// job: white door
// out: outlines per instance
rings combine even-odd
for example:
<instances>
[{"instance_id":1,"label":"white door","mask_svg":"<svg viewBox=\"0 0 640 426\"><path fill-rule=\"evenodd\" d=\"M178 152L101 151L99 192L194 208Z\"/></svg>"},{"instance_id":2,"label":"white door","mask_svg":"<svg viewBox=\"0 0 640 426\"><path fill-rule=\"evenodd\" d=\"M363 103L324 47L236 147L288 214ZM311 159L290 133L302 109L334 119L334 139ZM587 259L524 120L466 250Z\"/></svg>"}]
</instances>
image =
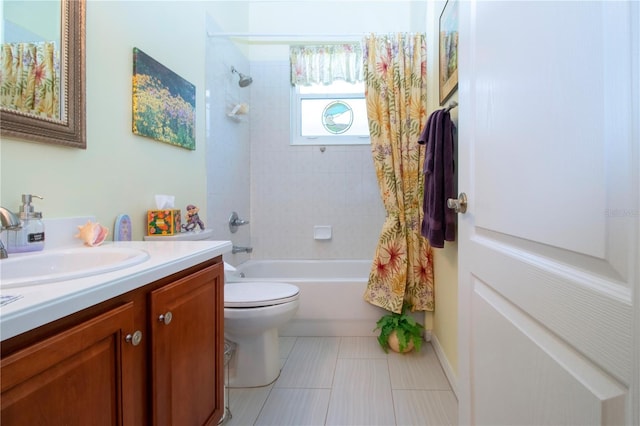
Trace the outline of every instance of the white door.
<instances>
[{"instance_id":1,"label":"white door","mask_svg":"<svg viewBox=\"0 0 640 426\"><path fill-rule=\"evenodd\" d=\"M640 383L639 244L640 199L639 88L639 1L460 1L459 80L459 190L468 194L468 213L459 215L459 352L459 390L460 424L509 425L563 425L640 424Z\"/></svg>"}]
</instances>

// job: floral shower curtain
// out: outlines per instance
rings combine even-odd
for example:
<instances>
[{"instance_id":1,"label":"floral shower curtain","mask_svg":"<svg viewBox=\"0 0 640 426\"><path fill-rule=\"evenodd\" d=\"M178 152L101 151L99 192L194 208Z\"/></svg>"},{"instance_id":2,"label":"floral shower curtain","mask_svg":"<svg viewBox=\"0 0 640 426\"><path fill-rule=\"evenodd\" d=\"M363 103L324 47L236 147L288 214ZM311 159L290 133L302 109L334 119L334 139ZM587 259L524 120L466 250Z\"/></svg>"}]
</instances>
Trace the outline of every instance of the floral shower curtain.
<instances>
[{"instance_id":1,"label":"floral shower curtain","mask_svg":"<svg viewBox=\"0 0 640 426\"><path fill-rule=\"evenodd\" d=\"M364 58L365 92L373 157L386 215L364 297L367 302L399 314L405 301L412 306L411 310L434 311L434 288L432 250L427 240L420 235L424 181L421 173L425 154L425 148L417 143L426 119L426 42L424 34L395 34L383 36L368 35L364 41Z\"/></svg>"},{"instance_id":2,"label":"floral shower curtain","mask_svg":"<svg viewBox=\"0 0 640 426\"><path fill-rule=\"evenodd\" d=\"M60 69L56 46L54 42L34 42L32 43L4 43L0 52L1 73L0 78L0 104L5 107L14 109L18 111L54 119L60 119L60 102L59 98L60 86Z\"/></svg>"}]
</instances>

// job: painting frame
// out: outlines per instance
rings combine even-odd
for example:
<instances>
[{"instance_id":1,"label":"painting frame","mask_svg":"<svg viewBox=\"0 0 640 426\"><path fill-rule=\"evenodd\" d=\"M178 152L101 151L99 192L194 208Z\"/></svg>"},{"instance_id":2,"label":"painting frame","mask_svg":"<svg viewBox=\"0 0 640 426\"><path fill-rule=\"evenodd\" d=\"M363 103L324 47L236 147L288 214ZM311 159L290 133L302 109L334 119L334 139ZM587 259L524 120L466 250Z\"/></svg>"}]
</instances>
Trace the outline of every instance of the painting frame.
<instances>
[{"instance_id":1,"label":"painting frame","mask_svg":"<svg viewBox=\"0 0 640 426\"><path fill-rule=\"evenodd\" d=\"M190 150L196 150L196 87L192 84L139 49L134 46L133 51L132 107L132 133Z\"/></svg>"},{"instance_id":2,"label":"painting frame","mask_svg":"<svg viewBox=\"0 0 640 426\"><path fill-rule=\"evenodd\" d=\"M439 19L439 100L441 107L458 87L458 75L457 56L459 34L458 25L458 0L447 0L444 6Z\"/></svg>"}]
</instances>

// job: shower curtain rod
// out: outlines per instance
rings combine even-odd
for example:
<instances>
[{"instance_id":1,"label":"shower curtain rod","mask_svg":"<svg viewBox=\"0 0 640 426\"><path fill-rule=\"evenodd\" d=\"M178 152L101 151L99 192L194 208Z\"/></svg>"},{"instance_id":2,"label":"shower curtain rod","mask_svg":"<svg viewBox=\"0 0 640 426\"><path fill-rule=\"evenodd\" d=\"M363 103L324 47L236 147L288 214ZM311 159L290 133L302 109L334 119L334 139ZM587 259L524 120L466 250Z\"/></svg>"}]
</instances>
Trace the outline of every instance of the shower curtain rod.
<instances>
[{"instance_id":1,"label":"shower curtain rod","mask_svg":"<svg viewBox=\"0 0 640 426\"><path fill-rule=\"evenodd\" d=\"M251 37L260 38L288 38L292 39L327 38L361 38L365 36L365 33L353 33L339 34L317 33L301 34L285 33L261 33L239 32L219 32L213 33L207 32L207 37L224 37L253 38Z\"/></svg>"}]
</instances>

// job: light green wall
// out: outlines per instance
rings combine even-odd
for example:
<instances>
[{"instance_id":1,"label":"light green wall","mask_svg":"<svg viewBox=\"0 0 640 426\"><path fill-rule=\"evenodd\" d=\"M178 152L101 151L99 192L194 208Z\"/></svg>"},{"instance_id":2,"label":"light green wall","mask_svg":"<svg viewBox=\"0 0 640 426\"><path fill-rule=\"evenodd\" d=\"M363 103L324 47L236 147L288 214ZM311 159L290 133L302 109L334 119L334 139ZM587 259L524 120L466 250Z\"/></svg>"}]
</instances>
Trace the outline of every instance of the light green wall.
<instances>
[{"instance_id":1,"label":"light green wall","mask_svg":"<svg viewBox=\"0 0 640 426\"><path fill-rule=\"evenodd\" d=\"M60 2L51 0L41 1L28 1L5 0L0 3L0 7L3 19L11 22L34 34L39 35L41 39L22 39L19 41L36 41L43 40L60 42ZM3 30L3 42L6 35ZM33 13L35 9L36 13Z\"/></svg>"},{"instance_id":2,"label":"light green wall","mask_svg":"<svg viewBox=\"0 0 640 426\"><path fill-rule=\"evenodd\" d=\"M458 368L458 271L458 247L457 242L446 242L444 249L433 249L434 255L435 293L435 309L433 321L433 333L438 341L454 373L457 374ZM427 48L429 81L428 88L428 111L431 112L439 108L438 67L438 22L445 1L439 0L428 3L428 44ZM457 108L451 111L452 119L457 126L458 119ZM451 98L445 102L447 106L453 100L457 101L457 92L454 92Z\"/></svg>"},{"instance_id":3,"label":"light green wall","mask_svg":"<svg viewBox=\"0 0 640 426\"><path fill-rule=\"evenodd\" d=\"M190 203L200 206L202 215L206 218L206 194L204 90L205 56L205 3L196 1L103 1L89 0L86 9L86 84L87 150L80 150L3 138L0 147L0 205L17 211L22 192L44 196L44 200L36 203L43 216L52 218L91 214L107 227L112 228L116 215L127 212L133 219L134 239L141 239L145 231L145 214L147 209L154 208L154 194L171 194L176 196L176 205L182 209ZM137 47L197 87L196 150L191 151L134 135L131 130L132 47Z\"/></svg>"}]
</instances>

